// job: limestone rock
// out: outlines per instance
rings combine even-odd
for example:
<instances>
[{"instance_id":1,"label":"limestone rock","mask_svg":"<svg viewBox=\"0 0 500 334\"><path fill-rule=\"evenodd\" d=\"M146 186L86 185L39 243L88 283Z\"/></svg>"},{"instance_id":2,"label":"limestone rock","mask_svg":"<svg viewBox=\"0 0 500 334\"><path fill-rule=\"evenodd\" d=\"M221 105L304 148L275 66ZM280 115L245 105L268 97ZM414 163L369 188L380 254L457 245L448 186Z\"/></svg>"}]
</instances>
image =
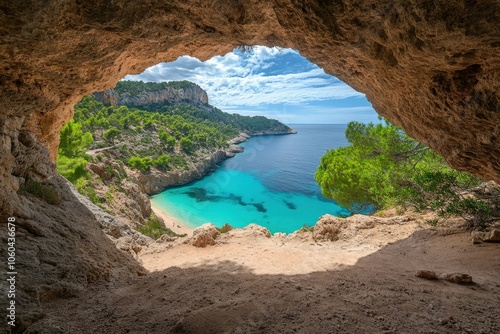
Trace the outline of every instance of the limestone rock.
<instances>
[{"instance_id":1,"label":"limestone rock","mask_svg":"<svg viewBox=\"0 0 500 334\"><path fill-rule=\"evenodd\" d=\"M438 277L434 271L424 270L418 270L416 274L414 275L417 277L426 279L431 280L437 280L438 278Z\"/></svg>"},{"instance_id":2,"label":"limestone rock","mask_svg":"<svg viewBox=\"0 0 500 334\"><path fill-rule=\"evenodd\" d=\"M470 284L473 282L471 276L467 274L459 273L449 273L440 275L439 276L440 279L445 280L452 283L463 284Z\"/></svg>"},{"instance_id":3,"label":"limestone rock","mask_svg":"<svg viewBox=\"0 0 500 334\"><path fill-rule=\"evenodd\" d=\"M254 236L263 236L267 238L271 238L271 234L270 231L266 228L262 226L255 224L249 224L249 225L241 229L246 235L250 234Z\"/></svg>"},{"instance_id":4,"label":"limestone rock","mask_svg":"<svg viewBox=\"0 0 500 334\"><path fill-rule=\"evenodd\" d=\"M138 247L135 246L147 246L154 242L152 238L144 235L130 227L128 224L117 218L105 212L85 197L79 194L73 185L69 184L74 196L79 200L79 202L86 206L95 217L99 223L102 229L119 249L129 252L134 256Z\"/></svg>"},{"instance_id":5,"label":"limestone rock","mask_svg":"<svg viewBox=\"0 0 500 334\"><path fill-rule=\"evenodd\" d=\"M131 95L127 93L119 93L112 89L107 90L103 92L93 93L94 97L98 100L106 104L110 104L114 106L123 105L137 107L155 103L170 102L180 102L187 100L192 103L208 104L208 95L202 88L195 84L188 85L190 86L180 88L166 87L165 89L158 91L149 91Z\"/></svg>"},{"instance_id":6,"label":"limestone rock","mask_svg":"<svg viewBox=\"0 0 500 334\"><path fill-rule=\"evenodd\" d=\"M110 180L113 176L112 174L107 171L106 170L104 165L102 164L88 163L87 166L89 169L100 177L105 180Z\"/></svg>"},{"instance_id":7,"label":"limestone rock","mask_svg":"<svg viewBox=\"0 0 500 334\"><path fill-rule=\"evenodd\" d=\"M244 149L243 148L239 146L234 144L230 144L229 148L226 151L226 156L229 157L233 157L238 153L240 153L244 151Z\"/></svg>"},{"instance_id":8,"label":"limestone rock","mask_svg":"<svg viewBox=\"0 0 500 334\"><path fill-rule=\"evenodd\" d=\"M165 172L152 168L150 172L146 173L142 173L136 170L129 173L135 183L139 185L141 191L150 195L161 192L167 187L172 186L183 185L202 177L208 172L216 167L216 165L226 159L226 154L224 150L219 150L203 159L190 167L188 170L176 170Z\"/></svg>"},{"instance_id":9,"label":"limestone rock","mask_svg":"<svg viewBox=\"0 0 500 334\"><path fill-rule=\"evenodd\" d=\"M339 236L342 230L346 228L348 223L345 219L336 217L328 214L321 217L320 219L315 225L313 229L313 238L318 241L335 241L339 239Z\"/></svg>"},{"instance_id":10,"label":"limestone rock","mask_svg":"<svg viewBox=\"0 0 500 334\"><path fill-rule=\"evenodd\" d=\"M480 243L481 241L488 242L500 242L500 229L494 229L485 232L481 231L474 231L471 233L471 237L473 241L473 243Z\"/></svg>"},{"instance_id":11,"label":"limestone rock","mask_svg":"<svg viewBox=\"0 0 500 334\"><path fill-rule=\"evenodd\" d=\"M215 238L220 234L215 225L210 223L206 223L199 227L194 230L192 236L184 242L188 243L196 247L205 247L208 245L215 245L216 243Z\"/></svg>"}]
</instances>

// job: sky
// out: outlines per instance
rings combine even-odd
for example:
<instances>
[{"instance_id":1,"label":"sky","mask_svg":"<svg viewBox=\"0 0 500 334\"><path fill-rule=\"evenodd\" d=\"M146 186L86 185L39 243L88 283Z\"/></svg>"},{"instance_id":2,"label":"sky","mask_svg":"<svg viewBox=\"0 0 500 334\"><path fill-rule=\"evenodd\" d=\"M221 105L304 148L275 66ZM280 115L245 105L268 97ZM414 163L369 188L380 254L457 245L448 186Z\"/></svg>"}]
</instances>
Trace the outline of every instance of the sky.
<instances>
[{"instance_id":1,"label":"sky","mask_svg":"<svg viewBox=\"0 0 500 334\"><path fill-rule=\"evenodd\" d=\"M189 56L182 56L173 62L156 64L138 75L128 75L123 80L141 80L145 82L156 82L186 80L196 83L207 92L211 104L225 112L251 116L260 115L276 119L286 124L345 124L350 121L369 122L377 122L377 115L365 96L338 79L325 73L321 68L310 62L295 50L256 46L249 52L234 51L222 56L216 56L204 62Z\"/></svg>"}]
</instances>

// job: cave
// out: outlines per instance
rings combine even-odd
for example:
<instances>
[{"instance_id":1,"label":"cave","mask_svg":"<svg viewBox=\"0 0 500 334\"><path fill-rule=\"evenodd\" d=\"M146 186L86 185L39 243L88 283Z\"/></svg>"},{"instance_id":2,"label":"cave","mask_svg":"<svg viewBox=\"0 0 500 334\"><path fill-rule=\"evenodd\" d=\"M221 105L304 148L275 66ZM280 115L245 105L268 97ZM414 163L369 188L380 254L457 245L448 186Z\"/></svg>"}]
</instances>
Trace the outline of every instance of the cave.
<instances>
[{"instance_id":1,"label":"cave","mask_svg":"<svg viewBox=\"0 0 500 334\"><path fill-rule=\"evenodd\" d=\"M119 252L101 233L95 218L77 202L68 184L56 176L54 165L61 127L72 118L73 107L84 95L114 87L118 80L128 74L137 74L150 66L188 54L203 60L226 53L241 45L263 45L297 49L309 60L364 94L378 113L442 155L453 168L469 172L486 180L500 181L500 94L500 64L499 3L493 0L477 1L446 0L432 1L312 1L276 0L267 2L230 0L202 1L104 1L56 0L40 2L26 0L5 3L0 6L1 27L0 126L0 217L3 226L9 217L15 217L19 225L19 262L26 277L19 287L19 302L25 306L19 332L41 318L34 300L38 302L77 294L79 287L106 280L112 276L144 274L139 265ZM21 183L27 178L50 181L65 200L58 208L17 195Z\"/></svg>"}]
</instances>

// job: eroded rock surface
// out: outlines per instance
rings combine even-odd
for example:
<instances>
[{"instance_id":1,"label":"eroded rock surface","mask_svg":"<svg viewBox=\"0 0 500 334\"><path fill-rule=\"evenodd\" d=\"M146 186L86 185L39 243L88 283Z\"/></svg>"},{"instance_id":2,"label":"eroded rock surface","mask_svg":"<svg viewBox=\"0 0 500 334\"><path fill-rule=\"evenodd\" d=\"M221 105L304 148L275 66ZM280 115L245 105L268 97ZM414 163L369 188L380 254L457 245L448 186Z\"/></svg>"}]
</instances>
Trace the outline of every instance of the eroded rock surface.
<instances>
[{"instance_id":1,"label":"eroded rock surface","mask_svg":"<svg viewBox=\"0 0 500 334\"><path fill-rule=\"evenodd\" d=\"M191 103L195 103L208 104L208 95L202 88L195 84L191 84L181 88L167 87L164 89L157 91L150 91L132 95L128 93L120 93L113 89L107 90L103 92L93 93L94 97L98 100L106 104L110 104L114 106L124 105L129 106L142 106L150 104L161 103L165 101L176 102L188 101Z\"/></svg>"},{"instance_id":2,"label":"eroded rock surface","mask_svg":"<svg viewBox=\"0 0 500 334\"><path fill-rule=\"evenodd\" d=\"M214 225L210 223L206 223L199 227L194 230L192 236L184 242L188 243L196 247L205 247L211 245L215 245L216 241L215 240L220 233Z\"/></svg>"},{"instance_id":3,"label":"eroded rock surface","mask_svg":"<svg viewBox=\"0 0 500 334\"><path fill-rule=\"evenodd\" d=\"M85 94L112 88L119 79L130 73L139 73L147 67L162 61L171 61L184 54L204 59L229 52L237 45L275 45L295 48L312 61L366 95L378 112L442 154L452 166L489 179L500 180L500 143L499 83L500 43L498 14L500 6L496 0L476 1L441 0L437 2L351 1L330 2L314 1L293 2L288 0L234 2L216 1L208 5L203 2L170 1L111 3L107 1L71 2L58 0L42 4L35 2L9 2L4 7L1 16L2 45L0 49L2 68L0 98L3 108L0 123L2 129L2 179L12 174L19 156L12 148L18 141L18 132L23 129L32 132L41 144L49 148L52 159L56 156L60 128L72 117L72 106ZM20 121L5 126L14 117Z\"/></svg>"}]
</instances>

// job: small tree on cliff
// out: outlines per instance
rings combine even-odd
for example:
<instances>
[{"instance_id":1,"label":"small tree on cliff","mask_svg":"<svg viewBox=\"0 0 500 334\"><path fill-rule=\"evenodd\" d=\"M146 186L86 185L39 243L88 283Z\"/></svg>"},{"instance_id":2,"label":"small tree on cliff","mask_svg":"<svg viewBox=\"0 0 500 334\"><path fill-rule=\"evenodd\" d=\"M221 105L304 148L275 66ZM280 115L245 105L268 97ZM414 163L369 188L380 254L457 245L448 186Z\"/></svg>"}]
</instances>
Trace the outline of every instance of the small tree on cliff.
<instances>
[{"instance_id":1,"label":"small tree on cliff","mask_svg":"<svg viewBox=\"0 0 500 334\"><path fill-rule=\"evenodd\" d=\"M121 134L121 132L119 129L115 128L111 128L104 132L104 138L108 141L110 141L114 146L114 140L117 136Z\"/></svg>"},{"instance_id":2,"label":"small tree on cliff","mask_svg":"<svg viewBox=\"0 0 500 334\"><path fill-rule=\"evenodd\" d=\"M354 212L359 212L370 208L379 209L397 205L410 206L418 210L430 209L445 217L451 215L461 215L475 226L482 224L491 211L488 203L464 194L464 190L480 184L481 180L466 173L456 171L447 166L444 159L422 144L410 137L399 128L385 121L385 124L364 124L356 122L349 123L345 133L350 146L328 151L322 158L315 177L325 196L333 199L343 206Z\"/></svg>"}]
</instances>

